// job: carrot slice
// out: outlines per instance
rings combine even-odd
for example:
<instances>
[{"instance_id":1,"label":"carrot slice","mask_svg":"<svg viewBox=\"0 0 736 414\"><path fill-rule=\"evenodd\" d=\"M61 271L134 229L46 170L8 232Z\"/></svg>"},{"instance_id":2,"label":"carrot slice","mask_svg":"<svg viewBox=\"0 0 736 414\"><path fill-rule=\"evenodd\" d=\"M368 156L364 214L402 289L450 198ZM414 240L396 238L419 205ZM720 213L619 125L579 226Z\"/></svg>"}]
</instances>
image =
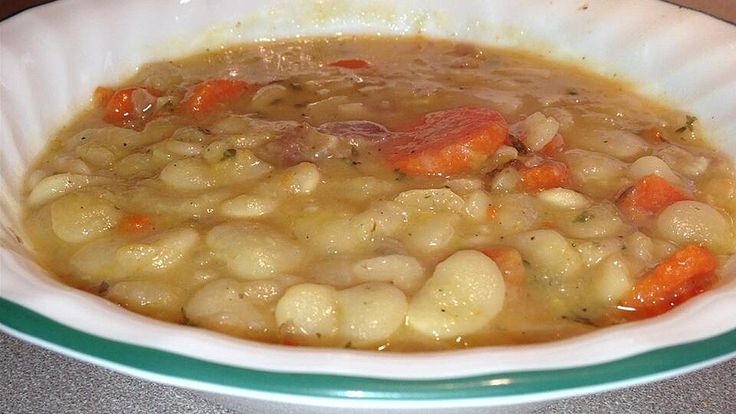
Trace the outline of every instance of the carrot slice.
<instances>
[{"instance_id":1,"label":"carrot slice","mask_svg":"<svg viewBox=\"0 0 736 414\"><path fill-rule=\"evenodd\" d=\"M520 171L520 179L522 187L527 191L534 191L567 186L569 182L569 171L566 165L562 162L551 160L546 160L538 165L531 167L523 167Z\"/></svg>"},{"instance_id":2,"label":"carrot slice","mask_svg":"<svg viewBox=\"0 0 736 414\"><path fill-rule=\"evenodd\" d=\"M118 229L123 233L128 234L141 234L153 230L154 225L151 219L148 215L139 214L135 215L131 215L123 218L118 225Z\"/></svg>"},{"instance_id":3,"label":"carrot slice","mask_svg":"<svg viewBox=\"0 0 736 414\"><path fill-rule=\"evenodd\" d=\"M394 168L410 176L433 175L449 175L468 171L478 166L497 150L505 140L507 133L507 123L501 115L493 109L480 107L462 107L425 115L421 122L405 132L400 133L397 138L386 143L382 149L389 164Z\"/></svg>"},{"instance_id":4,"label":"carrot slice","mask_svg":"<svg viewBox=\"0 0 736 414\"><path fill-rule=\"evenodd\" d=\"M551 157L556 154L563 151L564 145L564 140L560 134L556 134L551 141L546 144L539 152L541 154L547 157Z\"/></svg>"},{"instance_id":5,"label":"carrot slice","mask_svg":"<svg viewBox=\"0 0 736 414\"><path fill-rule=\"evenodd\" d=\"M617 203L620 210L628 219L634 222L641 222L652 216L657 214L666 207L678 201L690 199L676 187L664 179L656 175L652 174L642 178L620 196Z\"/></svg>"},{"instance_id":6,"label":"carrot slice","mask_svg":"<svg viewBox=\"0 0 736 414\"><path fill-rule=\"evenodd\" d=\"M360 59L342 59L344 60L339 60L328 64L328 66L345 68L352 69L357 69L369 67L371 65L367 61Z\"/></svg>"},{"instance_id":7,"label":"carrot slice","mask_svg":"<svg viewBox=\"0 0 736 414\"><path fill-rule=\"evenodd\" d=\"M212 111L219 105L231 101L246 92L250 85L245 81L233 79L213 79L200 82L192 86L183 99L180 104L180 111L192 116L208 113Z\"/></svg>"},{"instance_id":8,"label":"carrot slice","mask_svg":"<svg viewBox=\"0 0 736 414\"><path fill-rule=\"evenodd\" d=\"M518 250L511 247L503 246L493 246L480 249L480 251L493 260L497 265L507 283L518 286L524 284L526 280L526 270L523 263L523 260Z\"/></svg>"},{"instance_id":9,"label":"carrot slice","mask_svg":"<svg viewBox=\"0 0 736 414\"><path fill-rule=\"evenodd\" d=\"M145 87L131 87L116 90L107 98L104 111L103 120L108 123L123 127L138 127L144 121L153 115L155 108L155 102L157 97L161 96L161 92L153 88ZM100 88L100 98L105 99L109 91Z\"/></svg>"},{"instance_id":10,"label":"carrot slice","mask_svg":"<svg viewBox=\"0 0 736 414\"><path fill-rule=\"evenodd\" d=\"M93 101L97 104L101 106L106 106L109 101L115 93L114 89L107 87L102 87L100 86L95 89L93 96Z\"/></svg>"},{"instance_id":11,"label":"carrot slice","mask_svg":"<svg viewBox=\"0 0 736 414\"><path fill-rule=\"evenodd\" d=\"M716 256L706 248L694 245L687 245L662 261L639 280L632 289L620 302L619 309L627 312L626 316L631 319L639 319L658 315L665 312L708 289L715 281L715 270L718 264Z\"/></svg>"}]
</instances>

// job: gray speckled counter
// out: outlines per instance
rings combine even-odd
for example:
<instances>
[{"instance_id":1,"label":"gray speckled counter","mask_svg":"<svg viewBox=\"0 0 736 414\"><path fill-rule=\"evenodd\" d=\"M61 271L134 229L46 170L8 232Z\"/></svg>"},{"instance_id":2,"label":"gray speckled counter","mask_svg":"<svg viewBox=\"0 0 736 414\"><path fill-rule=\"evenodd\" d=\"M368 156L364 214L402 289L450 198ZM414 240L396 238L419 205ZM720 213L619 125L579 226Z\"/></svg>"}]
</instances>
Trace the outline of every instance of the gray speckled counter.
<instances>
[{"instance_id":1,"label":"gray speckled counter","mask_svg":"<svg viewBox=\"0 0 736 414\"><path fill-rule=\"evenodd\" d=\"M145 413L210 413L232 414L236 412L221 405L198 393L189 390L148 382L75 360L18 340L0 333L0 414L50 414L73 413L77 414L120 413L130 414ZM551 402L530 411L536 413L713 413L736 413L736 358L723 363L675 378L640 386L582 397ZM736 0L679 0L672 2L703 10L730 21L736 21ZM277 404L261 403L245 408L243 412L273 414L304 413L304 410ZM7 16L17 11L49 0L0 0L0 16ZM340 410L328 410L334 414Z\"/></svg>"},{"instance_id":2,"label":"gray speckled counter","mask_svg":"<svg viewBox=\"0 0 736 414\"><path fill-rule=\"evenodd\" d=\"M78 361L26 343L0 333L0 414L49 414L72 413L78 414L119 413L131 414L144 413L173 413L232 414L237 413L198 393L184 389L152 383ZM672 379L635 387L577 398L555 401L530 411L534 413L719 413L736 413L736 358L726 362ZM305 410L291 410L280 404L260 404L243 412L271 414L301 413Z\"/></svg>"}]
</instances>

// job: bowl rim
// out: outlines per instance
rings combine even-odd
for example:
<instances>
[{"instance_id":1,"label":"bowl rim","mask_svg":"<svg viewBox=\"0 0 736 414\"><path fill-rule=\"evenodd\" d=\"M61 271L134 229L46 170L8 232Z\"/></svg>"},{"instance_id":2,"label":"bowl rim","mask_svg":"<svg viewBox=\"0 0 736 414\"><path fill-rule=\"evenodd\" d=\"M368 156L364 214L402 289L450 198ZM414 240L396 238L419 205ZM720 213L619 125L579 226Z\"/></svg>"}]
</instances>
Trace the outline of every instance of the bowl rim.
<instances>
[{"instance_id":1,"label":"bowl rim","mask_svg":"<svg viewBox=\"0 0 736 414\"><path fill-rule=\"evenodd\" d=\"M439 405L497 405L520 402L519 396L526 402L584 394L643 383L709 366L736 356L736 329L709 338L657 349L602 363L567 368L502 372L458 378L419 380L372 378L348 375L280 372L236 367L156 349L108 339L66 326L9 300L0 299L0 329L13 336L74 358L100 365L121 372L173 385L243 397L264 396L274 400L340 406L394 407L407 404L413 407L435 407Z\"/></svg>"},{"instance_id":2,"label":"bowl rim","mask_svg":"<svg viewBox=\"0 0 736 414\"><path fill-rule=\"evenodd\" d=\"M435 407L439 404L466 405L493 405L523 402L591 392L644 382L673 375L734 357L736 352L736 328L688 339L684 342L659 346L608 360L548 369L489 370L484 373L432 379L392 378L325 372L320 373L280 371L230 365L162 349L159 344L147 345L99 336L92 330L79 329L43 315L43 307L0 290L0 328L16 336L80 359L160 382L235 395L254 396L291 401L296 398L307 403L344 405L397 406L403 405ZM63 0L29 10L0 23L0 29L6 30L11 23L34 16L37 10L44 10L48 14L65 12L64 7L84 5L83 0ZM651 6L654 11L673 14L677 6L653 1L616 3L608 0L600 2L638 9ZM704 22L700 13L684 9L682 16ZM8 259L10 253L0 239L0 258ZM723 30L722 22L707 17L707 21ZM0 260L0 273L9 271L5 260ZM579 6L578 1L558 0L557 3ZM728 33L736 40L736 31L731 26ZM426 0L437 7L440 1ZM708 300L700 298L699 303L704 306ZM732 295L724 300L734 300ZM140 358L131 355L146 355Z\"/></svg>"}]
</instances>

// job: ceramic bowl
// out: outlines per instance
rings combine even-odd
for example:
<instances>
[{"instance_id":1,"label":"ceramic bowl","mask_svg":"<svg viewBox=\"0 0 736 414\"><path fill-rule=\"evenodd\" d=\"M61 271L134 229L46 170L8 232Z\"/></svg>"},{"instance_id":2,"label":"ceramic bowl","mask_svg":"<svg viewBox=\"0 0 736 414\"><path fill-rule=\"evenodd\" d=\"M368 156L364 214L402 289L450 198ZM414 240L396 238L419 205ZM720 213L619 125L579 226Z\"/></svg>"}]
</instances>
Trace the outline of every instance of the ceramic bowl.
<instances>
[{"instance_id":1,"label":"ceramic bowl","mask_svg":"<svg viewBox=\"0 0 736 414\"><path fill-rule=\"evenodd\" d=\"M24 12L0 24L0 138L2 145L0 209L1 260L0 325L13 335L72 356L146 379L234 397L333 407L431 408L511 405L594 392L659 379L727 359L736 354L736 281L701 295L661 317L612 327L568 340L534 345L490 347L448 352L396 354L337 349L292 348L245 341L194 328L163 323L130 313L107 301L60 284L35 263L18 223L20 183L25 170L52 133L64 125L70 115L86 106L96 85L122 82L142 63L185 56L210 48L242 42L293 37L344 34L418 35L467 40L495 46L524 49L555 59L575 62L593 71L633 83L640 92L695 114L715 145L732 156L736 156L736 27L702 14L657 1L630 0L478 1L451 2L435 0L209 1L205 0L121 1L64 0Z\"/></svg>"}]
</instances>

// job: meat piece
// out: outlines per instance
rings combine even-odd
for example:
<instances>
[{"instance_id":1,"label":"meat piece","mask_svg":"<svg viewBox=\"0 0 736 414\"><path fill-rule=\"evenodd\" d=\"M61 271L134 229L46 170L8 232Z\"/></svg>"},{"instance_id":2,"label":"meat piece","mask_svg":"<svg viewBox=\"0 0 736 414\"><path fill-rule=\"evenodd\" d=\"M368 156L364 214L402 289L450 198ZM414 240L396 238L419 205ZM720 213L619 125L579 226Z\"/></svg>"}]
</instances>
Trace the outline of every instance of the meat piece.
<instances>
[{"instance_id":1,"label":"meat piece","mask_svg":"<svg viewBox=\"0 0 736 414\"><path fill-rule=\"evenodd\" d=\"M354 148L359 149L380 143L389 138L393 134L380 124L367 121L346 121L326 123L317 128L305 123L301 124L297 127L285 130L282 136L268 143L260 156L273 164L281 166L288 166L295 165L303 161L316 162L322 159L337 158L349 158L352 154Z\"/></svg>"},{"instance_id":2,"label":"meat piece","mask_svg":"<svg viewBox=\"0 0 736 414\"><path fill-rule=\"evenodd\" d=\"M376 144L383 142L394 135L382 125L370 121L356 120L348 121L332 122L323 124L319 127L319 131L336 136L340 139L347 142L352 146L359 148L363 147L367 145Z\"/></svg>"}]
</instances>

